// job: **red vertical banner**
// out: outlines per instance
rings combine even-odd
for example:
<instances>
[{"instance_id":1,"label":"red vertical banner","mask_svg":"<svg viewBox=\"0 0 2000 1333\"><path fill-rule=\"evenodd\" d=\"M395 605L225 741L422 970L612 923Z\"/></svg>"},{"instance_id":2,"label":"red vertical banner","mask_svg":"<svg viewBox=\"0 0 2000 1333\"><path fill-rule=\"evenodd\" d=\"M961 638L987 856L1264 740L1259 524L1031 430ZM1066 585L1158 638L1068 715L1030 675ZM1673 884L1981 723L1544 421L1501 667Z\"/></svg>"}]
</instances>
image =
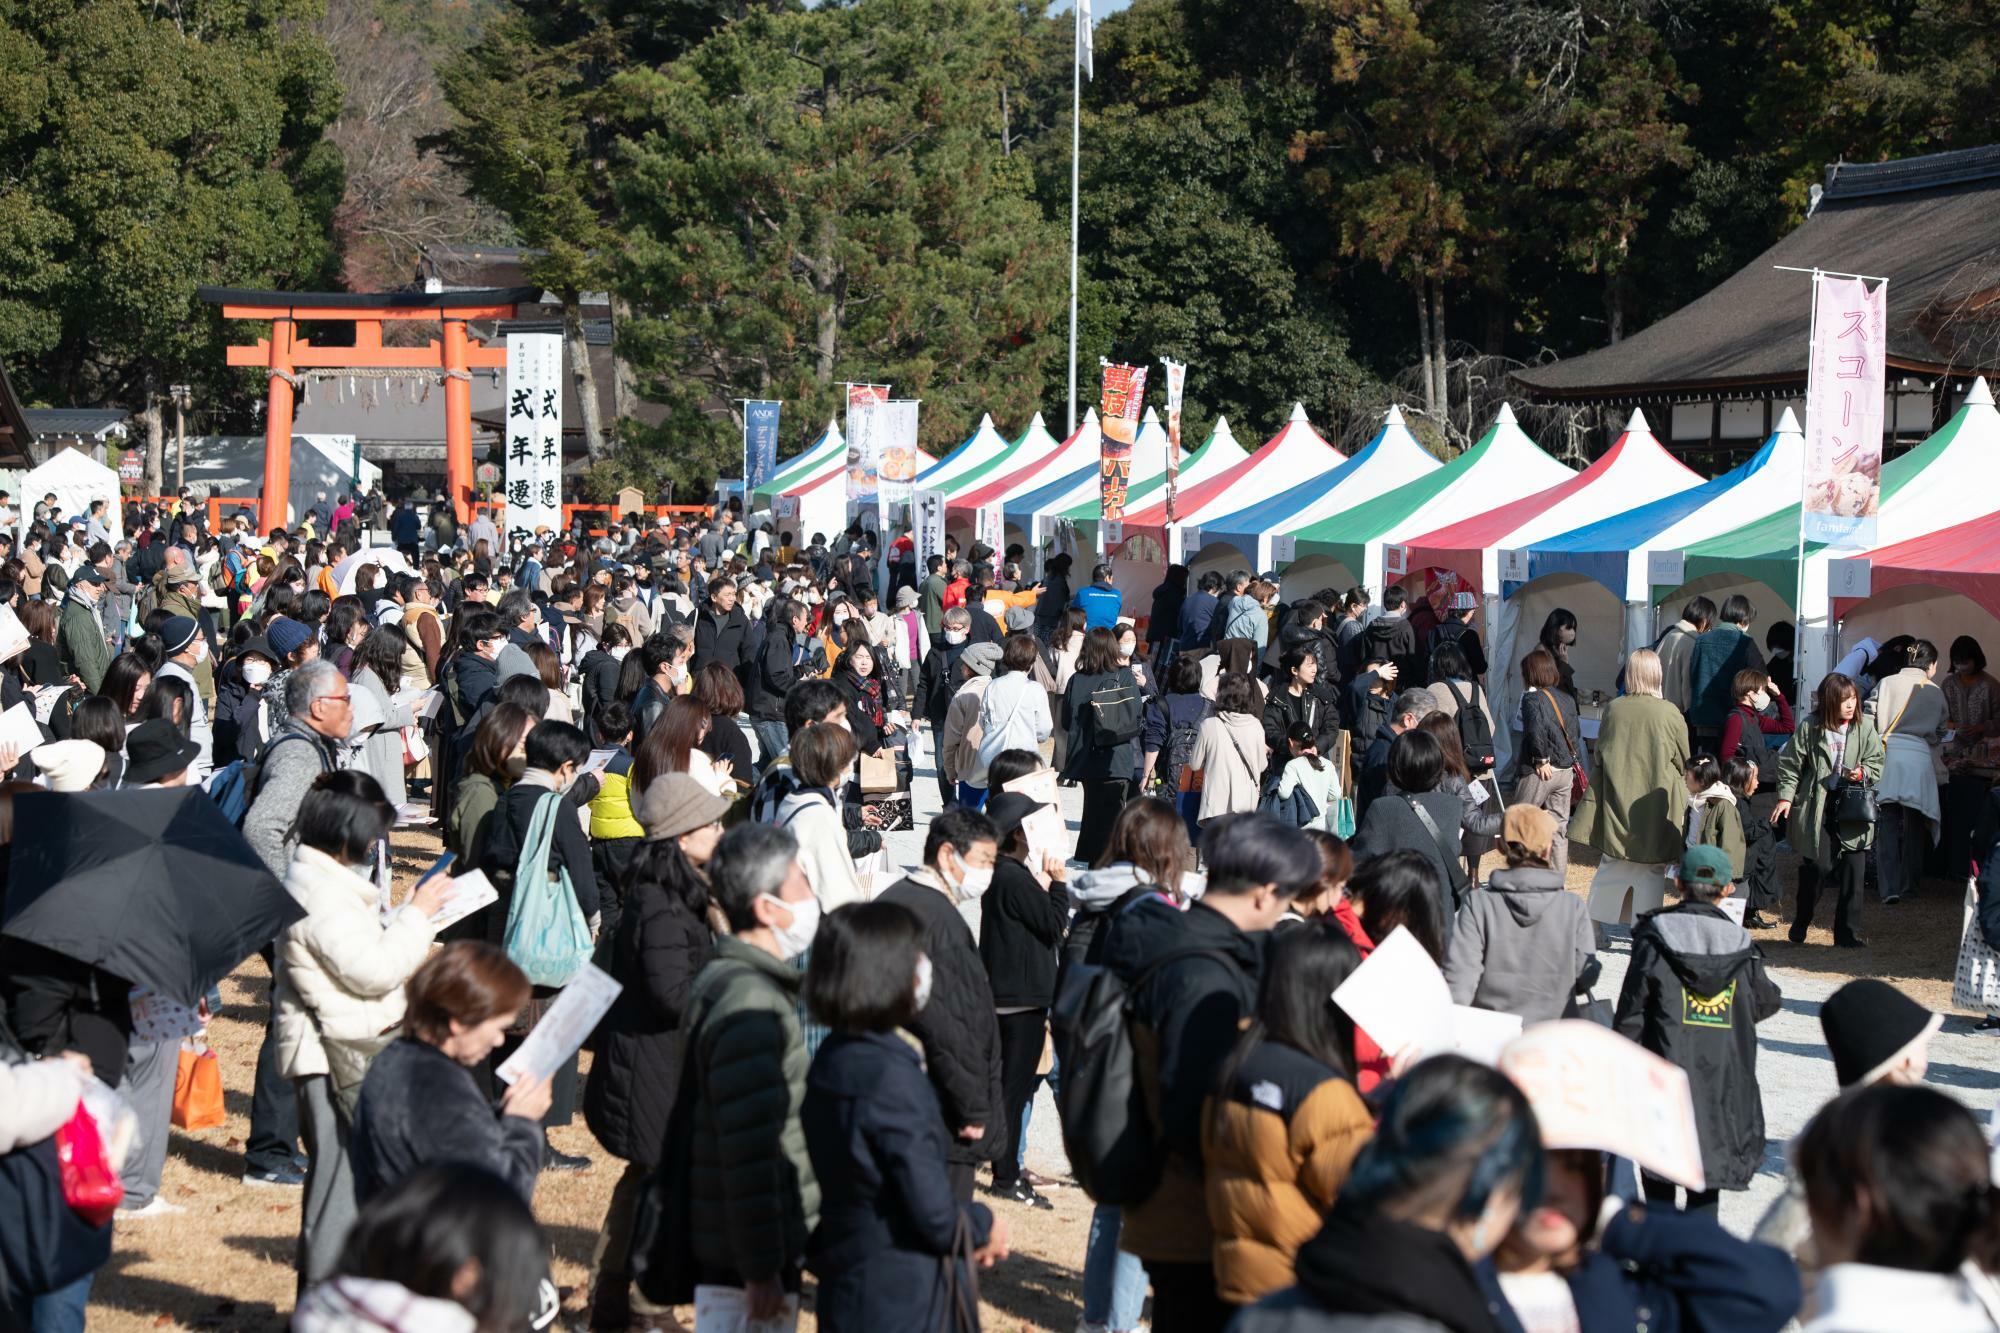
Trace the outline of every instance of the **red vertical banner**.
<instances>
[{"instance_id":1,"label":"red vertical banner","mask_svg":"<svg viewBox=\"0 0 2000 1333\"><path fill-rule=\"evenodd\" d=\"M1100 412L1101 438L1100 473L1101 519L1105 522L1122 522L1131 473L1132 452L1143 407L1147 368L1104 362Z\"/></svg>"},{"instance_id":2,"label":"red vertical banner","mask_svg":"<svg viewBox=\"0 0 2000 1333\"><path fill-rule=\"evenodd\" d=\"M1167 396L1167 433L1168 437L1165 472L1165 515L1170 527L1177 519L1177 480L1185 381L1187 365L1162 357Z\"/></svg>"}]
</instances>

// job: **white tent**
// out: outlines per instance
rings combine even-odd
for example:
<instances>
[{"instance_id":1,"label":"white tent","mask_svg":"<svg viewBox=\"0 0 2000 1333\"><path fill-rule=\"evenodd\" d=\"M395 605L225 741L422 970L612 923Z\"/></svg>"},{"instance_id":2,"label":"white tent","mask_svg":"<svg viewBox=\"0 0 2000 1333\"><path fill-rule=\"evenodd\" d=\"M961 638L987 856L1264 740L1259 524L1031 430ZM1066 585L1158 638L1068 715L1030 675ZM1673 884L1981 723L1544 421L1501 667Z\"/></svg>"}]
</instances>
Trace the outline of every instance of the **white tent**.
<instances>
[{"instance_id":1,"label":"white tent","mask_svg":"<svg viewBox=\"0 0 2000 1333\"><path fill-rule=\"evenodd\" d=\"M28 473L22 482L19 511L28 515L46 494L53 493L65 518L87 513L90 503L97 500L106 501L104 525L115 537L123 536L119 477L114 469L97 463L75 448L65 448Z\"/></svg>"}]
</instances>

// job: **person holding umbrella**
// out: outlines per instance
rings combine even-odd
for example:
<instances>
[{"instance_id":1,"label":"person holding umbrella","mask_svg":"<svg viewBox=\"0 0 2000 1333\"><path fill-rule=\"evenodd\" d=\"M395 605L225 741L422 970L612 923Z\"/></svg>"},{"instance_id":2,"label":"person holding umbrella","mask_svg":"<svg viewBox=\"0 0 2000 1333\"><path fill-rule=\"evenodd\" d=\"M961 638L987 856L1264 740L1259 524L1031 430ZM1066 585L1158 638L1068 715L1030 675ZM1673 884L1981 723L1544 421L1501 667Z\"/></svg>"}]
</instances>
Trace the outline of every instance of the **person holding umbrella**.
<instances>
[{"instance_id":1,"label":"person holding umbrella","mask_svg":"<svg viewBox=\"0 0 2000 1333\"><path fill-rule=\"evenodd\" d=\"M349 771L322 774L304 798L297 817L298 847L286 877L286 888L306 909L306 917L288 929L278 943L276 1026L282 1072L296 1087L309 1158L298 1248L300 1290L330 1274L355 1217L353 1184L346 1152L353 1107L369 1063L402 1022L405 1008L404 986L427 956L436 931L432 923L451 894L451 879L438 875L421 882L407 903L384 921L372 872L377 849L396 817L378 782L366 774Z\"/></svg>"},{"instance_id":2,"label":"person holding umbrella","mask_svg":"<svg viewBox=\"0 0 2000 1333\"><path fill-rule=\"evenodd\" d=\"M159 1194L168 1145L173 1094L178 1071L181 1042L178 1035L149 1041L135 1035L129 1044L122 1091L135 1113L137 1136L120 1175L126 1196L118 1211L121 1220L138 1220L184 1212ZM182 736L170 721L156 717L138 725L127 740L129 758L125 778L126 787L142 789L175 789L190 785L191 773L200 756L200 748ZM148 1003L150 998L143 990L133 990L134 1007Z\"/></svg>"}]
</instances>

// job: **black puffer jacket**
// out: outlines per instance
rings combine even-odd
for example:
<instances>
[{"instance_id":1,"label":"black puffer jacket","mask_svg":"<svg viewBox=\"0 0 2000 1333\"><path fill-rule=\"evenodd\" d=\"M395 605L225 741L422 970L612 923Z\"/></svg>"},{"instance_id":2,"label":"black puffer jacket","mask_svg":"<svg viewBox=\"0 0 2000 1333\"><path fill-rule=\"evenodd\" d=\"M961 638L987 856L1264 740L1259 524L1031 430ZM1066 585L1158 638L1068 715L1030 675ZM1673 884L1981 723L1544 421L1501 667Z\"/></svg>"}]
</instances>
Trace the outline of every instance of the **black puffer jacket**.
<instances>
[{"instance_id":1,"label":"black puffer jacket","mask_svg":"<svg viewBox=\"0 0 2000 1333\"><path fill-rule=\"evenodd\" d=\"M622 660L601 648L592 648L583 658L579 665L582 679L582 700L586 719L592 715L600 704L618 697L617 685L622 668Z\"/></svg>"},{"instance_id":2,"label":"black puffer jacket","mask_svg":"<svg viewBox=\"0 0 2000 1333\"><path fill-rule=\"evenodd\" d=\"M918 879L904 878L883 891L878 900L896 903L916 915L923 929L922 949L934 969L931 998L907 1027L923 1046L927 1073L951 1135L946 1159L957 1164L989 1160L998 1149L1003 1109L998 1032L993 994L969 924L943 892ZM957 1136L961 1127L985 1126L983 1137L970 1142Z\"/></svg>"},{"instance_id":3,"label":"black puffer jacket","mask_svg":"<svg viewBox=\"0 0 2000 1333\"><path fill-rule=\"evenodd\" d=\"M654 883L635 884L612 945L609 973L625 987L598 1028L596 1053L584 1099L585 1122L607 1150L620 1158L649 1167L656 1166L679 1080L683 1042L681 1026L693 980L711 954L714 937L707 924L677 895Z\"/></svg>"},{"instance_id":4,"label":"black puffer jacket","mask_svg":"<svg viewBox=\"0 0 2000 1333\"><path fill-rule=\"evenodd\" d=\"M998 859L991 889L983 900L979 952L985 964L996 1006L1046 1008L1054 1001L1058 952L1069 917L1069 895L1063 881L1055 881L1046 890L1022 862L1004 855Z\"/></svg>"}]
</instances>

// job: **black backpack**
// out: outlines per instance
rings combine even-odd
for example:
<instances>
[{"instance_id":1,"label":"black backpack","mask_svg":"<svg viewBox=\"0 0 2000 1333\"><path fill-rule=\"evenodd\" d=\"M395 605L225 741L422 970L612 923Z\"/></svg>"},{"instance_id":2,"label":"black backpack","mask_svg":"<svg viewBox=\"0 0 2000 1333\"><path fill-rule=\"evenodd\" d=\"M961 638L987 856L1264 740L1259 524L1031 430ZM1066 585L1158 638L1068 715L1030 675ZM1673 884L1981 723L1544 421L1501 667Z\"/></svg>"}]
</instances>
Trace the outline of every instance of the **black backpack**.
<instances>
[{"instance_id":1,"label":"black backpack","mask_svg":"<svg viewBox=\"0 0 2000 1333\"><path fill-rule=\"evenodd\" d=\"M1496 754L1492 730L1484 712L1478 705L1476 698L1462 697L1452 682L1443 680L1442 684L1457 705L1457 728L1468 763L1475 771L1494 760Z\"/></svg>"},{"instance_id":2,"label":"black backpack","mask_svg":"<svg viewBox=\"0 0 2000 1333\"><path fill-rule=\"evenodd\" d=\"M1178 801L1180 778L1198 738L1200 725L1198 721L1178 723L1171 728L1153 773L1156 793L1171 801Z\"/></svg>"},{"instance_id":3,"label":"black backpack","mask_svg":"<svg viewBox=\"0 0 2000 1333\"><path fill-rule=\"evenodd\" d=\"M1116 677L1093 688L1088 697L1091 746L1099 750L1112 749L1136 738L1141 732L1145 696L1130 671L1121 670Z\"/></svg>"},{"instance_id":4,"label":"black backpack","mask_svg":"<svg viewBox=\"0 0 2000 1333\"><path fill-rule=\"evenodd\" d=\"M1133 1206L1144 1202L1158 1189L1165 1158L1159 1088L1157 1037L1135 1012L1137 1000L1153 977L1169 963L1203 955L1236 967L1235 959L1213 949L1184 948L1170 951L1150 963L1129 984L1102 964L1074 963L1068 970L1050 1021L1062 1072L1058 1101L1065 1151L1078 1182L1095 1202L1109 1206Z\"/></svg>"}]
</instances>

